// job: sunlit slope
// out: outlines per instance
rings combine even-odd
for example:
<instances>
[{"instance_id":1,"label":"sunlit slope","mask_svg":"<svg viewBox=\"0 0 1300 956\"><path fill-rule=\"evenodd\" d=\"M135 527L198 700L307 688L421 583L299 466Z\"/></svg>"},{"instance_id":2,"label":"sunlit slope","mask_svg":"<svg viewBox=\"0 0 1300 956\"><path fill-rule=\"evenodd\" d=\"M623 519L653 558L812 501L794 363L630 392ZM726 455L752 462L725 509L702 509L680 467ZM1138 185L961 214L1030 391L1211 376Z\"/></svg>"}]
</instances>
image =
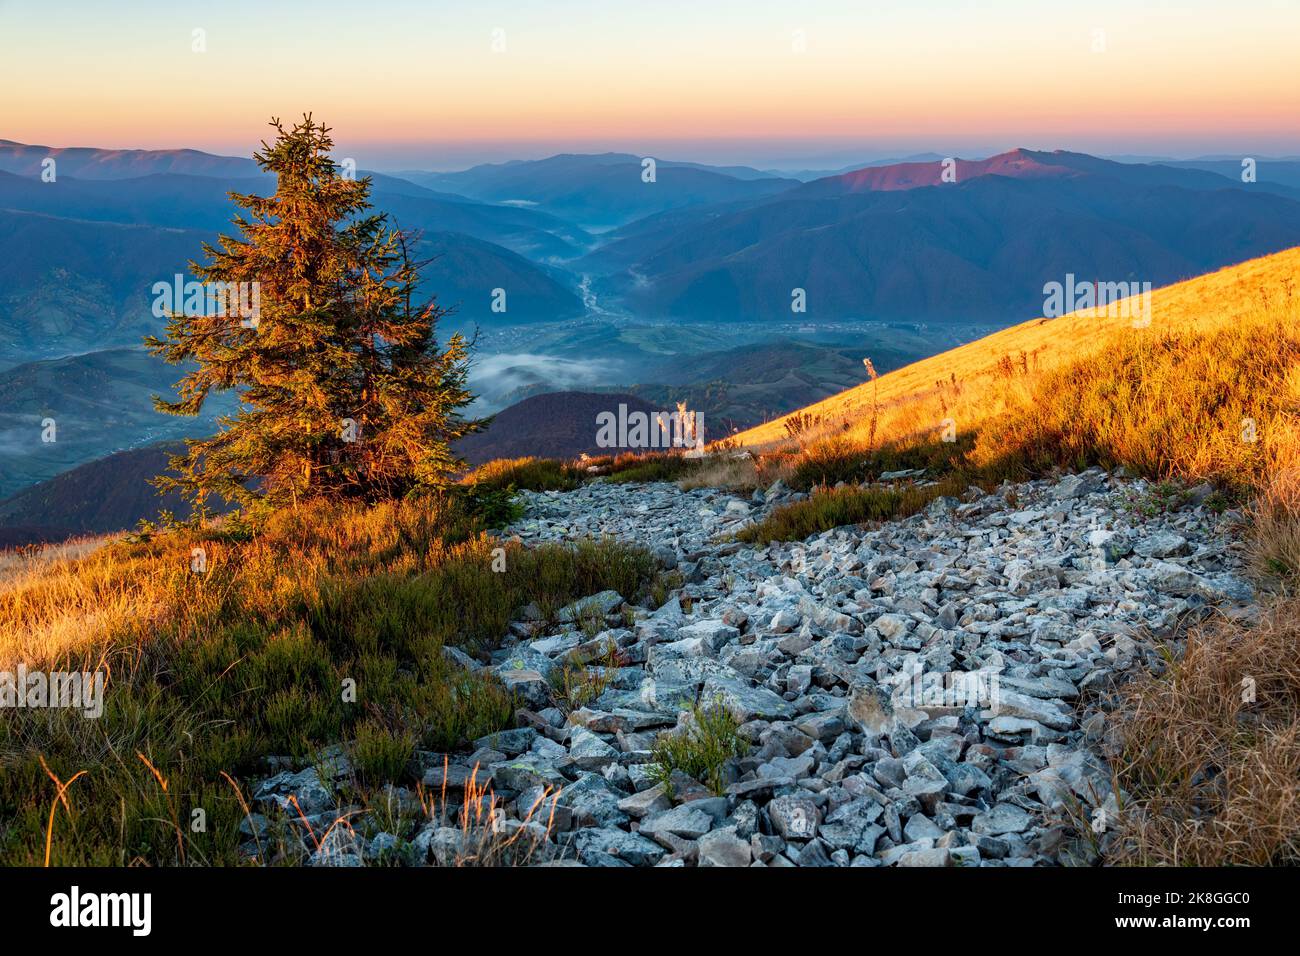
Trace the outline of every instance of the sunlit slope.
<instances>
[{"instance_id":1,"label":"sunlit slope","mask_svg":"<svg viewBox=\"0 0 1300 956\"><path fill-rule=\"evenodd\" d=\"M1141 315L1137 302L1128 299L1104 309L1084 310L1053 319L1037 318L900 369L732 437L747 447L767 447L790 437L787 421L804 417L813 433L865 440L876 418L875 440L890 441L916 431L940 428L942 419L953 418L956 429L965 430L1004 410L1016 389L1006 386L1029 381L1056 367L1093 357L1136 333L1182 331L1208 332L1247 324L1300 300L1300 246L1152 291L1149 327L1134 330L1134 315Z\"/></svg>"}]
</instances>

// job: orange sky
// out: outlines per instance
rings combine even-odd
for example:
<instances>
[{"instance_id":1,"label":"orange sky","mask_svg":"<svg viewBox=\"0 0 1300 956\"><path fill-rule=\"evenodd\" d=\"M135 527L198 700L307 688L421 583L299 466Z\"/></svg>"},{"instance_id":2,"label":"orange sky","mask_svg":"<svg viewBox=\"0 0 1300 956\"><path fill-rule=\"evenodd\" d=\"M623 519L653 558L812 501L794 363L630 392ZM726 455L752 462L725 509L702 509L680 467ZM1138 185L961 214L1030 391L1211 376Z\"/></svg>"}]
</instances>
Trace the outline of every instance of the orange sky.
<instances>
[{"instance_id":1,"label":"orange sky","mask_svg":"<svg viewBox=\"0 0 1300 956\"><path fill-rule=\"evenodd\" d=\"M735 149L777 156L803 147L866 144L943 150L976 145L1084 148L1100 152L1300 152L1300 2L1293 0L1118 2L1111 0L894 0L619 2L589 0L341 3L154 0L61 4L0 0L0 138L54 145L193 147L244 154L261 137L266 117L315 110L364 165L380 168L403 157L523 143L622 148L745 141Z\"/></svg>"}]
</instances>

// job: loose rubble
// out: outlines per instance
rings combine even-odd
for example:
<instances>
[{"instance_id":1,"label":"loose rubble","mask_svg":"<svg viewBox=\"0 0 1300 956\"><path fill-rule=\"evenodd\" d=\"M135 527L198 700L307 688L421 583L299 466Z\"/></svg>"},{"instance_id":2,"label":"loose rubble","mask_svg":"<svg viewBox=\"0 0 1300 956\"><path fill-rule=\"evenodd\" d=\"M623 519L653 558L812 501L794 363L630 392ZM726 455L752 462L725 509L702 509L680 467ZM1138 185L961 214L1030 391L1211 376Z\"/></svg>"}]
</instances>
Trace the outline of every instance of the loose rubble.
<instances>
[{"instance_id":1,"label":"loose rubble","mask_svg":"<svg viewBox=\"0 0 1300 956\"><path fill-rule=\"evenodd\" d=\"M646 545L684 581L661 608L630 607L613 591L588 597L561 612L550 627L523 614L490 664L455 658L468 667L489 667L519 695L518 727L474 742L473 752L426 756L425 786L455 792L488 784L500 800L502 832L528 827L539 849L528 861L595 866L1030 866L1078 862L1103 844L1118 804L1100 748L1106 731L1105 692L1125 671L1145 665L1156 641L1213 606L1249 615L1252 595L1229 516L1216 515L1196 496L1181 509L1148 517L1128 505L1147 491L1145 483L1094 471L934 501L923 514L874 528L844 527L798 542L752 547L727 540L730 534L797 496L779 485L745 499L723 491L594 482L571 492L521 493L526 515L505 533L528 543L609 535ZM654 772L652 749L658 734L684 732L692 703L730 710L748 750L724 764L721 795L677 770L666 785ZM340 836L316 850L312 863L350 865L405 851L408 863L449 862L460 834L453 827L428 824L412 843ZM315 768L268 778L254 796L263 808L283 807L292 792L305 814L338 815ZM620 665L601 672L603 692L567 713L555 698L552 676L569 661L596 659L611 651ZM1074 839L1080 824L1093 830L1096 841ZM590 634L593 615L606 627Z\"/></svg>"}]
</instances>

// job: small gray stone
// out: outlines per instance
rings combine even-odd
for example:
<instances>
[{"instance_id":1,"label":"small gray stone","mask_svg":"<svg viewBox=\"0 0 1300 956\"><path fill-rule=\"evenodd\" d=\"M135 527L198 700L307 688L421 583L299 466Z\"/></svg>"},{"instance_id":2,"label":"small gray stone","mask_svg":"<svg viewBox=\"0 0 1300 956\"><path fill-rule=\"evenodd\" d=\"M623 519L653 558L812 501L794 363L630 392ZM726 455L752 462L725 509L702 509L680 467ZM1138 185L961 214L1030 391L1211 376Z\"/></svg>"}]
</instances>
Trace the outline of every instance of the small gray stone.
<instances>
[{"instance_id":1,"label":"small gray stone","mask_svg":"<svg viewBox=\"0 0 1300 956\"><path fill-rule=\"evenodd\" d=\"M656 866L668 852L655 843L639 835L616 829L596 828L578 830L574 837L573 846L579 860L589 866L616 865L620 864L634 866Z\"/></svg>"},{"instance_id":2,"label":"small gray stone","mask_svg":"<svg viewBox=\"0 0 1300 956\"><path fill-rule=\"evenodd\" d=\"M978 833L994 836L1023 832L1029 828L1031 820L1027 812L1017 806L1007 803L998 803L990 810L975 817L971 827Z\"/></svg>"},{"instance_id":3,"label":"small gray stone","mask_svg":"<svg viewBox=\"0 0 1300 956\"><path fill-rule=\"evenodd\" d=\"M1141 557L1161 559L1188 554L1192 551L1186 538L1170 531L1164 530L1157 530L1138 541L1134 546L1133 551Z\"/></svg>"},{"instance_id":4,"label":"small gray stone","mask_svg":"<svg viewBox=\"0 0 1300 956\"><path fill-rule=\"evenodd\" d=\"M478 738L474 743L475 749L487 749L499 751L509 757L516 757L528 750L538 736L537 731L530 727L522 727L513 729L504 730Z\"/></svg>"},{"instance_id":5,"label":"small gray stone","mask_svg":"<svg viewBox=\"0 0 1300 956\"><path fill-rule=\"evenodd\" d=\"M775 693L764 688L750 686L744 677L733 672L733 675L716 674L706 679L701 697L706 701L720 701L741 723L757 718L772 719L791 719L795 713L794 708Z\"/></svg>"},{"instance_id":6,"label":"small gray stone","mask_svg":"<svg viewBox=\"0 0 1300 956\"><path fill-rule=\"evenodd\" d=\"M586 770L595 770L618 760L618 751L595 734L581 727L574 727L570 733L569 755L576 765Z\"/></svg>"},{"instance_id":7,"label":"small gray stone","mask_svg":"<svg viewBox=\"0 0 1300 956\"><path fill-rule=\"evenodd\" d=\"M706 833L698 842L699 867L746 867L750 865L752 853L750 843L737 836L734 830L726 828Z\"/></svg>"},{"instance_id":8,"label":"small gray stone","mask_svg":"<svg viewBox=\"0 0 1300 956\"><path fill-rule=\"evenodd\" d=\"M585 616L598 616L603 617L611 613L624 603L623 597L613 590L607 590L578 600L558 611L556 617L560 623L570 623L582 620Z\"/></svg>"},{"instance_id":9,"label":"small gray stone","mask_svg":"<svg viewBox=\"0 0 1300 956\"><path fill-rule=\"evenodd\" d=\"M901 855L896 865L900 867L944 867L953 866L952 851L941 848L930 848L928 849L914 850Z\"/></svg>"},{"instance_id":10,"label":"small gray stone","mask_svg":"<svg viewBox=\"0 0 1300 956\"><path fill-rule=\"evenodd\" d=\"M623 799L617 805L618 809L634 819L638 819L670 809L671 803L666 794L662 784L656 784L650 788Z\"/></svg>"},{"instance_id":11,"label":"small gray stone","mask_svg":"<svg viewBox=\"0 0 1300 956\"><path fill-rule=\"evenodd\" d=\"M646 836L653 838L660 832L667 832L686 839L697 839L707 833L712 827L714 821L710 815L694 808L688 803L647 818L642 821L639 832Z\"/></svg>"}]
</instances>

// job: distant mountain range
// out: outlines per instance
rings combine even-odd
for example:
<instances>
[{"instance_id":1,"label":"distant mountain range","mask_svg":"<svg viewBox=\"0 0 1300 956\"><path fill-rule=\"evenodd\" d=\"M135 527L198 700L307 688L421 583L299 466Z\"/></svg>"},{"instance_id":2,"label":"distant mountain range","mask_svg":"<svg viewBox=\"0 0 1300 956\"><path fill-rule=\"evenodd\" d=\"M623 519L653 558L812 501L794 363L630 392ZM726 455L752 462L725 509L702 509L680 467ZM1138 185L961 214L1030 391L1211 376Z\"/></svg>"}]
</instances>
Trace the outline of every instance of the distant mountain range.
<instances>
[{"instance_id":1,"label":"distant mountain range","mask_svg":"<svg viewBox=\"0 0 1300 956\"><path fill-rule=\"evenodd\" d=\"M594 155L564 154L541 160L482 165L457 173L403 173L411 181L483 200L534 208L594 229L606 229L671 209L775 195L797 184L797 180L775 176L745 167L715 167L614 153ZM653 160L653 180L645 164Z\"/></svg>"},{"instance_id":2,"label":"distant mountain range","mask_svg":"<svg viewBox=\"0 0 1300 956\"><path fill-rule=\"evenodd\" d=\"M121 180L163 173L177 173L200 176L246 177L258 175L259 170L253 159L220 156L190 149L156 150L132 149L107 149L88 147L58 147L24 144L0 138L0 169L27 177L40 179L47 159L55 160L57 173L92 180Z\"/></svg>"},{"instance_id":3,"label":"distant mountain range","mask_svg":"<svg viewBox=\"0 0 1300 956\"><path fill-rule=\"evenodd\" d=\"M717 428L742 427L860 381L860 352L835 335L812 347L786 337L863 321L863 346L882 369L917 358L917 342L883 332L904 325L949 342L1041 314L1047 282L1148 282L1157 286L1300 244L1300 160L1260 158L1253 182L1243 182L1238 157L1122 163L1075 152L1016 150L948 165L937 152L822 172L812 169L791 173L654 158L652 178L644 157L629 153L571 154L443 172L371 173L374 205L420 237L417 255L429 259L423 291L454 311L449 327L493 329L499 358L519 365L519 396L534 404L506 409L489 435L465 446L476 455L577 454L582 435L539 425L550 414L561 424L615 393L662 407L685 399ZM140 351L141 339L162 325L152 314L152 285L184 271L218 233L232 231L230 191L268 195L275 185L252 161L189 150L116 150L31 146L0 139L0 449L0 495L21 493L118 451L117 468L132 471L146 446L212 429L212 419L170 419L151 411L149 395L164 392L181 374ZM568 388L535 345L541 339L570 343L564 357L593 369L640 369L626 381L598 382L600 399L546 399L535 392ZM91 529L108 521L37 495L0 514L0 523ZM706 330L741 322L766 330L756 345L734 350ZM37 442L41 420L59 422L59 443ZM690 342L655 352L654 338L674 331ZM107 473L84 472L109 489L116 479ZM669 356L658 369L642 361L655 353ZM561 322L555 337L538 334L543 324ZM42 181L48 158L55 162L55 181Z\"/></svg>"},{"instance_id":4,"label":"distant mountain range","mask_svg":"<svg viewBox=\"0 0 1300 956\"><path fill-rule=\"evenodd\" d=\"M1233 174L1241 171L1240 164L1214 172L1199 164L1124 164L1084 154L1059 150L1051 153L1024 149L1016 149L979 160L960 159L920 162L914 161L870 167L820 179L806 185L791 195L839 195L869 191L892 191L944 185L947 170L951 183L963 183L980 177L999 176L1015 179L1067 179L1091 176L1116 178L1129 186L1174 186L1179 188L1213 190L1228 188L1248 189L1259 184L1247 184ZM1263 191L1300 199L1300 193L1280 182L1265 183Z\"/></svg>"},{"instance_id":5,"label":"distant mountain range","mask_svg":"<svg viewBox=\"0 0 1300 956\"><path fill-rule=\"evenodd\" d=\"M232 230L229 191L269 195L275 184L251 163L186 151L173 152L69 150L53 152L60 164L55 182L42 182L37 148L0 143L0 368L20 362L107 347L133 346L161 326L152 313L152 285L188 271L188 261L201 258L201 243ZM435 257L425 271L425 291L456 310L460 322L501 323L573 318L584 312L574 278L546 263L576 256L594 241L584 230L540 212L448 196L393 177L376 176L374 202L400 225L423 234L421 254ZM495 289L507 290L505 313L491 310ZM98 178L77 179L71 171L93 174Z\"/></svg>"},{"instance_id":6,"label":"distant mountain range","mask_svg":"<svg viewBox=\"0 0 1300 956\"><path fill-rule=\"evenodd\" d=\"M956 163L956 182L941 182L942 164L912 164L873 168L810 182L765 199L671 212L630 224L583 260L582 267L603 276L597 288L636 314L714 320L841 319L850 318L976 321L1041 312L1044 284L1073 274L1089 280L1150 282L1159 285L1300 243L1300 205L1284 187L1249 186L1203 170L1120 164L1078 154L1017 150L981 161ZM802 290L807 312L793 313L794 290Z\"/></svg>"},{"instance_id":7,"label":"distant mountain range","mask_svg":"<svg viewBox=\"0 0 1300 956\"><path fill-rule=\"evenodd\" d=\"M138 346L145 335L158 330L162 323L151 315L151 286L182 271L208 234L200 231L70 219L0 208L0 368L31 360L75 354L108 347Z\"/></svg>"}]
</instances>

